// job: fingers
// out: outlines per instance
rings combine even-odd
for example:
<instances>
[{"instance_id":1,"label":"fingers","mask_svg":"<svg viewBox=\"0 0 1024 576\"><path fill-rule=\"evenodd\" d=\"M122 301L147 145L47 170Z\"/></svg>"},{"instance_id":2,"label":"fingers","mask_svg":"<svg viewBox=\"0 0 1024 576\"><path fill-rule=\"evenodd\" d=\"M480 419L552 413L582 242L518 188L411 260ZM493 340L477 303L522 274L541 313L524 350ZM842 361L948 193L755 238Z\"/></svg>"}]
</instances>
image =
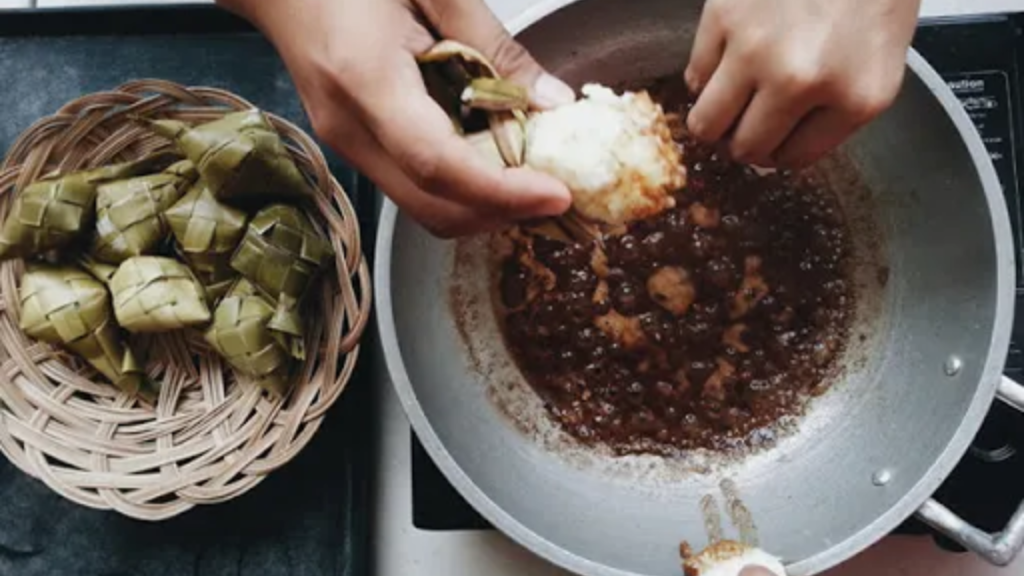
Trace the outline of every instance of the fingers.
<instances>
[{"instance_id":1,"label":"fingers","mask_svg":"<svg viewBox=\"0 0 1024 576\"><path fill-rule=\"evenodd\" d=\"M724 30L719 20L717 11L708 9L706 5L702 13L692 49L689 63L685 72L685 79L690 90L694 93L700 93L720 63L725 47L725 39Z\"/></svg>"},{"instance_id":2,"label":"fingers","mask_svg":"<svg viewBox=\"0 0 1024 576\"><path fill-rule=\"evenodd\" d=\"M791 169L802 168L815 162L839 145L856 131L866 120L838 108L818 108L806 116L774 155L775 165Z\"/></svg>"},{"instance_id":3,"label":"fingers","mask_svg":"<svg viewBox=\"0 0 1024 576\"><path fill-rule=\"evenodd\" d=\"M715 71L699 96L688 116L687 123L689 131L699 139L710 142L720 140L735 124L751 99L754 87L751 76L743 71L742 67L736 65L737 60L726 58Z\"/></svg>"},{"instance_id":4,"label":"fingers","mask_svg":"<svg viewBox=\"0 0 1024 576\"><path fill-rule=\"evenodd\" d=\"M359 91L352 91L352 97L360 111L366 126L393 160L416 186L436 196L508 219L557 215L566 211L571 203L569 192L563 183L548 175L524 169L505 169L488 162L455 131L448 117L427 94L416 66L410 55L405 60L384 62L379 69L391 70L389 74L366 75Z\"/></svg>"},{"instance_id":5,"label":"fingers","mask_svg":"<svg viewBox=\"0 0 1024 576\"><path fill-rule=\"evenodd\" d=\"M573 102L576 94L568 85L546 72L521 44L517 42L482 0L419 0L418 4L443 37L460 41L480 51L492 62L502 75L530 88L533 104L540 108L549 108Z\"/></svg>"},{"instance_id":6,"label":"fingers","mask_svg":"<svg viewBox=\"0 0 1024 576\"><path fill-rule=\"evenodd\" d=\"M443 238L451 238L487 232L500 228L503 222L467 207L432 195L419 188L406 177L400 168L391 161L385 151L364 126L356 121L349 121L343 126L337 126L335 132L328 136L330 145L369 178L404 211L434 235Z\"/></svg>"},{"instance_id":7,"label":"fingers","mask_svg":"<svg viewBox=\"0 0 1024 576\"><path fill-rule=\"evenodd\" d=\"M739 162L766 167L774 165L773 155L809 110L811 105L803 99L789 97L776 91L758 91L746 109L729 142L730 157Z\"/></svg>"},{"instance_id":8,"label":"fingers","mask_svg":"<svg viewBox=\"0 0 1024 576\"><path fill-rule=\"evenodd\" d=\"M726 141L731 157L750 164L773 165L772 159L789 167L801 167L819 159L888 107L900 89L907 48L912 40L917 3L912 0L877 0L865 11L861 3L803 0L769 3L752 0L706 0L686 73L687 84L698 96L687 120L690 132L703 141Z\"/></svg>"}]
</instances>

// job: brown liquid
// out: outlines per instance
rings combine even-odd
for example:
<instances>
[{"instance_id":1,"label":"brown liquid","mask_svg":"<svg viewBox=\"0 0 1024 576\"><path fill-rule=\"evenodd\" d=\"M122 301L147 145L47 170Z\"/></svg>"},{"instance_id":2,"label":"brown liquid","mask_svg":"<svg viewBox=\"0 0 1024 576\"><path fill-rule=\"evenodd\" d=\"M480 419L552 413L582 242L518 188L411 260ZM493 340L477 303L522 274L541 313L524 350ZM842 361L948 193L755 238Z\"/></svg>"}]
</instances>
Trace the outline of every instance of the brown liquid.
<instances>
[{"instance_id":1,"label":"brown liquid","mask_svg":"<svg viewBox=\"0 0 1024 576\"><path fill-rule=\"evenodd\" d=\"M521 370L544 400L551 415L573 436L586 443L603 442L619 452L669 452L697 448L721 449L770 439L770 428L782 418L799 412L806 397L824 389L849 332L853 309L849 233L832 192L787 174L759 177L749 169L722 159L708 146L685 140L688 187L677 195L677 207L654 218L632 224L624 235L605 237L607 268L593 265L594 247L531 236L501 265L499 290L505 308L504 335ZM684 114L691 102L680 79L659 80L649 91L667 110ZM523 263L522 252L527 251L557 279L553 288L537 281L536 268Z\"/></svg>"}]
</instances>

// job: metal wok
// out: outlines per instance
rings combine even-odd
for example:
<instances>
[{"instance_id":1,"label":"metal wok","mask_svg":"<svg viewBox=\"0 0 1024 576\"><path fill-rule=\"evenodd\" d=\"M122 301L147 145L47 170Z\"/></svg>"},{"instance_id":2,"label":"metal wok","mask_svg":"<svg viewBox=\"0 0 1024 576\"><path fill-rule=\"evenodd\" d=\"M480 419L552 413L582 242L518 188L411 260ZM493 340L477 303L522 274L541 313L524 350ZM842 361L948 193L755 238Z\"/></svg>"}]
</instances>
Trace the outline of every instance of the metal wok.
<instances>
[{"instance_id":1,"label":"metal wok","mask_svg":"<svg viewBox=\"0 0 1024 576\"><path fill-rule=\"evenodd\" d=\"M738 458L671 461L650 457L619 458L575 446L556 432L505 352L490 305L485 241L455 243L436 240L388 203L382 214L377 245L376 285L380 331L389 372L416 434L450 481L491 523L537 554L576 573L608 576L681 574L676 546L685 539L699 549L714 535L713 519L728 516L798 576L821 572L853 556L915 513L996 564L1008 564L1024 542L1024 513L1018 511L1006 531L994 537L969 527L930 497L968 448L993 400L1000 399L1024 410L1024 390L1001 376L1013 318L1015 260L1007 212L995 173L977 132L946 85L918 54L908 54L906 82L896 104L820 167L842 191L862 263L857 330L864 340L848 348L841 378L811 408L797 429L769 449ZM512 24L513 32L545 65L573 83L629 81L682 72L702 5L697 0L556 0L537 7Z\"/></svg>"}]
</instances>

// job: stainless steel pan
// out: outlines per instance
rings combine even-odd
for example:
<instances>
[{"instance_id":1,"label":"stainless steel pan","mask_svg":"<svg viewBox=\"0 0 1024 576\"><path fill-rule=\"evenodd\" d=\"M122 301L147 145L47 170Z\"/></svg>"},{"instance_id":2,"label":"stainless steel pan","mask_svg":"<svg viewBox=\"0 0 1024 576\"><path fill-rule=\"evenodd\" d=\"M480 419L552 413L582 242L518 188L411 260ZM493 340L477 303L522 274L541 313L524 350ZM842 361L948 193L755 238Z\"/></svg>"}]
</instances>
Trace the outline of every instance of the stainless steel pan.
<instances>
[{"instance_id":1,"label":"stainless steel pan","mask_svg":"<svg viewBox=\"0 0 1024 576\"><path fill-rule=\"evenodd\" d=\"M483 515L515 540L553 562L578 573L607 576L680 574L676 545L686 539L699 548L717 533L706 521L731 514L747 536L756 535L762 547L782 557L796 576L821 572L869 546L914 513L996 564L1007 564L1024 544L1024 512L1017 512L1006 531L994 537L969 527L930 497L966 450L996 397L1024 410L1024 390L1000 376L1012 325L1015 265L1008 217L996 175L975 129L939 76L915 53L909 53L907 79L895 106L844 146L837 162L822 165L844 191L845 208L854 216L863 285L858 331L865 338L847 353L843 378L814 405L797 429L768 450L740 458L675 461L653 458L617 458L577 447L556 432L504 352L489 304L484 242L451 243L435 240L389 203L379 227L376 279L380 331L389 371L415 431L449 480ZM562 0L543 4L512 24L513 30L544 64L572 82L597 81L615 83L682 71L702 5L696 0ZM843 162L853 165L856 178L849 178Z\"/></svg>"}]
</instances>

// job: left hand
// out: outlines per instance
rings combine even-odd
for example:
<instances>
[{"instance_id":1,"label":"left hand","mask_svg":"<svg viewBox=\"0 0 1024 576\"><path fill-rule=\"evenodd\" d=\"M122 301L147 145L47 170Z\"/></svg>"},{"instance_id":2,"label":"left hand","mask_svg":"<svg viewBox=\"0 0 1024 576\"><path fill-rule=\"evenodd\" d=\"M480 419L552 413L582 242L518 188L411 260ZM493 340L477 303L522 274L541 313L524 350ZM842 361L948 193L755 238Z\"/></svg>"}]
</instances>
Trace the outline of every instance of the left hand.
<instances>
[{"instance_id":1,"label":"left hand","mask_svg":"<svg viewBox=\"0 0 1024 576\"><path fill-rule=\"evenodd\" d=\"M905 69L906 54L915 30L920 0L706 0L685 78L691 90L700 95L688 117L688 128L699 139L710 142L725 140L732 159L757 166L799 168L817 160L891 105L900 90Z\"/></svg>"},{"instance_id":2,"label":"left hand","mask_svg":"<svg viewBox=\"0 0 1024 576\"><path fill-rule=\"evenodd\" d=\"M454 130L451 120L427 92L416 58L442 37L460 41L481 51L504 76L530 87L533 104L540 109L574 101L574 91L548 73L511 36L482 0L217 0L220 4L252 21L274 43L291 74L316 134L328 145L378 185L404 211L437 236L448 238L487 231L518 220L560 214L570 207L571 197L566 185L550 175L525 168L501 168L490 165Z\"/></svg>"}]
</instances>

